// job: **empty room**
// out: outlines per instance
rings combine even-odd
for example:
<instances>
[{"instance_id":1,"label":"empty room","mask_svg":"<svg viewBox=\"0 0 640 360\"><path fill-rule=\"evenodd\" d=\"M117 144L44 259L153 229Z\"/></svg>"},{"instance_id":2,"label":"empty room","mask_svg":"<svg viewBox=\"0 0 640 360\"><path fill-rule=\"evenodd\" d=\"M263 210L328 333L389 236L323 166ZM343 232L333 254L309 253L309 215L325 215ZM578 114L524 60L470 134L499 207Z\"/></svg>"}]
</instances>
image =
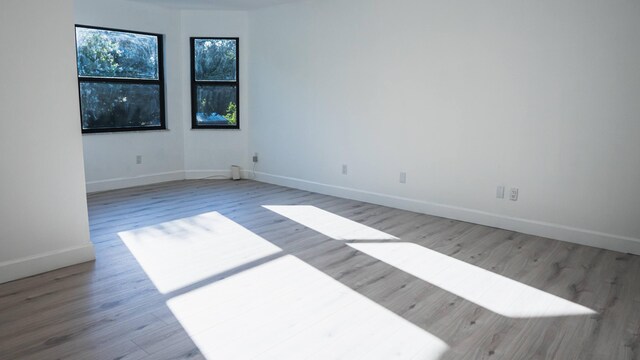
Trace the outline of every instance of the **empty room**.
<instances>
[{"instance_id":1,"label":"empty room","mask_svg":"<svg viewBox=\"0 0 640 360\"><path fill-rule=\"evenodd\" d=\"M640 360L640 1L627 0L1 0L0 15L0 360L272 359L421 360L485 359Z\"/></svg>"}]
</instances>

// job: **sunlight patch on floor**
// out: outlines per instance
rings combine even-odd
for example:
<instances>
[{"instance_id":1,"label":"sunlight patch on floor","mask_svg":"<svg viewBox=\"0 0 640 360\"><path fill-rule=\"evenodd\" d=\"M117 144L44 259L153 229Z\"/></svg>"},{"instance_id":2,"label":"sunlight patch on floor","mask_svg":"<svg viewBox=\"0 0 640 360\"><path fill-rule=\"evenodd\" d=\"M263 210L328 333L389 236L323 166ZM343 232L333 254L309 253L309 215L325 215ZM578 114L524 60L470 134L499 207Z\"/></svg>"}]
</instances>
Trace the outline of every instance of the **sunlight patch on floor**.
<instances>
[{"instance_id":1,"label":"sunlight patch on floor","mask_svg":"<svg viewBox=\"0 0 640 360\"><path fill-rule=\"evenodd\" d=\"M396 359L436 360L449 348L443 341L356 292L292 255L287 255L244 271L232 276L173 298L167 302L168 306L206 358L211 359Z\"/></svg>"},{"instance_id":2,"label":"sunlight patch on floor","mask_svg":"<svg viewBox=\"0 0 640 360\"><path fill-rule=\"evenodd\" d=\"M166 294L245 264L279 253L281 249L226 217L216 212L208 212L200 215L168 222L148 227L117 233L159 291Z\"/></svg>"},{"instance_id":3,"label":"sunlight patch on floor","mask_svg":"<svg viewBox=\"0 0 640 360\"><path fill-rule=\"evenodd\" d=\"M263 207L290 219L327 236L335 240L399 240L394 236L324 210L310 205L263 205Z\"/></svg>"},{"instance_id":4,"label":"sunlight patch on floor","mask_svg":"<svg viewBox=\"0 0 640 360\"><path fill-rule=\"evenodd\" d=\"M401 243L350 243L349 246L447 291L496 313L511 318L527 318L584 315L597 314L594 310L495 273L413 243L399 242Z\"/></svg>"}]
</instances>

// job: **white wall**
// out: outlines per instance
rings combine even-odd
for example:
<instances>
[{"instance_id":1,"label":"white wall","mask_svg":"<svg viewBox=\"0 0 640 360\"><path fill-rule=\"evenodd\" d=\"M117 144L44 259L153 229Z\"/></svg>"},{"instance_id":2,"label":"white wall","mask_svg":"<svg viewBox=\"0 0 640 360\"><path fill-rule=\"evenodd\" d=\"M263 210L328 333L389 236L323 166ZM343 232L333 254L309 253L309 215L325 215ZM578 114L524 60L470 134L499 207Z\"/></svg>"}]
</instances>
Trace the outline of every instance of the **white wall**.
<instances>
[{"instance_id":1,"label":"white wall","mask_svg":"<svg viewBox=\"0 0 640 360\"><path fill-rule=\"evenodd\" d=\"M2 49L0 60L0 237L0 283L93 259L93 248L90 242L83 170L81 136L79 127L78 96L74 51L74 32L71 0L4 0L0 13L0 42Z\"/></svg>"},{"instance_id":2,"label":"white wall","mask_svg":"<svg viewBox=\"0 0 640 360\"><path fill-rule=\"evenodd\" d=\"M87 187L89 191L95 191L184 178L184 124L182 116L183 97L189 96L182 91L182 64L180 15L179 11L121 0L75 0L75 23L79 24L164 34L165 93L167 130L115 133L83 134ZM136 164L136 155L142 155L142 164Z\"/></svg>"},{"instance_id":3,"label":"white wall","mask_svg":"<svg viewBox=\"0 0 640 360\"><path fill-rule=\"evenodd\" d=\"M227 175L230 165L238 165L247 170L248 162L248 130L249 126L248 97L248 83L249 75L247 66L249 57L248 24L248 14L243 11L204 11L182 11L181 16L182 29L181 34L182 41L181 55L183 60L182 67L182 90L183 94L182 115L185 132L184 145L184 165L187 178L198 178L217 175ZM240 72L240 130L219 130L205 129L191 130L190 75L190 46L189 37L239 37Z\"/></svg>"},{"instance_id":4,"label":"white wall","mask_svg":"<svg viewBox=\"0 0 640 360\"><path fill-rule=\"evenodd\" d=\"M302 2L250 12L250 112L252 116L249 153L260 152L258 179L551 237L640 254L640 100L640 41L640 2L619 0L521 1L493 0L481 2L441 0L329 0ZM494 198L498 184L520 188L520 199L516 202ZM399 171L407 171L407 185L399 184ZM341 175L341 164L349 165L349 175Z\"/></svg>"}]
</instances>

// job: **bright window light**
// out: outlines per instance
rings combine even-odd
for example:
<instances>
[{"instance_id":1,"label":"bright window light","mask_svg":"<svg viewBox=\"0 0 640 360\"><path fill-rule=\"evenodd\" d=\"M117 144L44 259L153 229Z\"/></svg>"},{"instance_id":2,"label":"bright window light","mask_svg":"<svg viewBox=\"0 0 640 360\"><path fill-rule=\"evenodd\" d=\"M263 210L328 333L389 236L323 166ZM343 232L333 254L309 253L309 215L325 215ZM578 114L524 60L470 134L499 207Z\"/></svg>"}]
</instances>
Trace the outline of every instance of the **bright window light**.
<instances>
[{"instance_id":1,"label":"bright window light","mask_svg":"<svg viewBox=\"0 0 640 360\"><path fill-rule=\"evenodd\" d=\"M168 300L168 306L205 357L209 359L410 359L436 360L449 349L446 343L293 256L287 255Z\"/></svg>"},{"instance_id":2,"label":"bright window light","mask_svg":"<svg viewBox=\"0 0 640 360\"><path fill-rule=\"evenodd\" d=\"M445 290L496 313L511 318L527 318L584 315L597 314L594 310L505 277L413 243L400 242L402 243L350 243L349 246Z\"/></svg>"},{"instance_id":3,"label":"bright window light","mask_svg":"<svg viewBox=\"0 0 640 360\"><path fill-rule=\"evenodd\" d=\"M394 236L375 229L343 217L310 205L264 205L263 207L290 219L329 237L335 240L399 240Z\"/></svg>"},{"instance_id":4,"label":"bright window light","mask_svg":"<svg viewBox=\"0 0 640 360\"><path fill-rule=\"evenodd\" d=\"M169 293L245 264L279 253L281 249L238 224L216 212L211 212L196 216L168 222L144 228L122 232L118 234L157 288L162 293Z\"/></svg>"}]
</instances>

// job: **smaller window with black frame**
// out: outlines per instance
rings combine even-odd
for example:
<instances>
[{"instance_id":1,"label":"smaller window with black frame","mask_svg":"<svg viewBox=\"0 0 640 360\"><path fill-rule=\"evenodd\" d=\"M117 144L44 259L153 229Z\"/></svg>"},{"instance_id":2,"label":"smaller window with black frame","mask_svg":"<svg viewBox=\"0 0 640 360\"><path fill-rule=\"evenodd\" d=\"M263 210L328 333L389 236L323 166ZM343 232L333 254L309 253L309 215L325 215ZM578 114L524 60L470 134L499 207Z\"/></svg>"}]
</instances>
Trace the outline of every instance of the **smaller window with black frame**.
<instances>
[{"instance_id":1,"label":"smaller window with black frame","mask_svg":"<svg viewBox=\"0 0 640 360\"><path fill-rule=\"evenodd\" d=\"M165 112L162 35L122 30L76 25L76 44L82 133L154 130L166 129Z\"/></svg>"},{"instance_id":2,"label":"smaller window with black frame","mask_svg":"<svg viewBox=\"0 0 640 360\"><path fill-rule=\"evenodd\" d=\"M191 77L192 129L239 129L239 39L223 37L191 37Z\"/></svg>"}]
</instances>

